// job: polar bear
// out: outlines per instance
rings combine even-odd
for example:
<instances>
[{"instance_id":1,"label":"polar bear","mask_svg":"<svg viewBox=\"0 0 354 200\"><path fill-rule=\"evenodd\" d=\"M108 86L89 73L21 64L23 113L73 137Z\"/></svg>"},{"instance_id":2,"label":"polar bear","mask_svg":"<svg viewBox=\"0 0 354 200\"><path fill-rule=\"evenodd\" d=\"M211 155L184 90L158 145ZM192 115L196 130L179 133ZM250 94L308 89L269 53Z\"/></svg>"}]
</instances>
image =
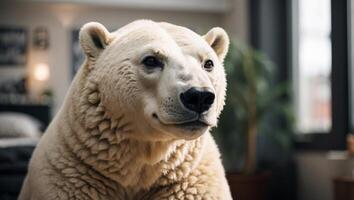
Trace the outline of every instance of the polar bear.
<instances>
[{"instance_id":1,"label":"polar bear","mask_svg":"<svg viewBox=\"0 0 354 200\"><path fill-rule=\"evenodd\" d=\"M79 36L82 48L87 58L73 81L62 107L49 126L35 150L29 166L29 170L20 194L19 200L83 199L106 200L175 199L212 199L225 200L232 199L218 149L208 130L217 124L217 119L224 105L226 84L223 60L228 50L229 39L223 28L214 28L202 36L186 28L168 23L145 20L137 20L111 33L101 24L94 22L84 25Z\"/></svg>"}]
</instances>

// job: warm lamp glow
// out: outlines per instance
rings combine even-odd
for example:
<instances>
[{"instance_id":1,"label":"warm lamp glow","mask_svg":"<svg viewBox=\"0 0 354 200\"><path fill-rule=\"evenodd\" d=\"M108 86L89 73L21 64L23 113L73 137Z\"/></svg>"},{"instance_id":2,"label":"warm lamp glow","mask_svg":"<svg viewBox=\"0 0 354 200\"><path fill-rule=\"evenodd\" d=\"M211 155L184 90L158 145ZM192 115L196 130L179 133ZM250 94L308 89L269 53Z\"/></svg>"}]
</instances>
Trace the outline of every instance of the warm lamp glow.
<instances>
[{"instance_id":1,"label":"warm lamp glow","mask_svg":"<svg viewBox=\"0 0 354 200\"><path fill-rule=\"evenodd\" d=\"M36 65L34 71L34 78L39 81L45 81L49 79L49 66L47 64L43 63L40 63Z\"/></svg>"}]
</instances>

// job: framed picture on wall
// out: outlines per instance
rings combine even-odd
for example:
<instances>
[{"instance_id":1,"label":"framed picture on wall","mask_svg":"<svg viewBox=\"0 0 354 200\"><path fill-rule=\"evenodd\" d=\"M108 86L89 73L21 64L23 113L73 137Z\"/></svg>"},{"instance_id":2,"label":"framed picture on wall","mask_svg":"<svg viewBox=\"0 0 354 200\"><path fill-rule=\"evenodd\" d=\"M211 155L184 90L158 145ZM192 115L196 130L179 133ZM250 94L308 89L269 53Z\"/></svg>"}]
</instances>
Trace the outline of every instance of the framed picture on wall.
<instances>
[{"instance_id":1,"label":"framed picture on wall","mask_svg":"<svg viewBox=\"0 0 354 200\"><path fill-rule=\"evenodd\" d=\"M72 77L73 78L77 72L84 61L85 57L85 56L81 48L79 41L79 29L76 29L71 31L71 47L72 63L72 67L71 71Z\"/></svg>"},{"instance_id":2,"label":"framed picture on wall","mask_svg":"<svg viewBox=\"0 0 354 200\"><path fill-rule=\"evenodd\" d=\"M80 29L73 29L71 32L71 50L72 60L71 71L72 77L70 78L73 78L83 63L85 59L85 55L83 51L79 42L79 35ZM118 30L116 29L111 29L114 30ZM111 30L110 28L109 30Z\"/></svg>"},{"instance_id":3,"label":"framed picture on wall","mask_svg":"<svg viewBox=\"0 0 354 200\"><path fill-rule=\"evenodd\" d=\"M1 26L0 29L0 67L3 66L25 66L27 58L27 43L28 45L27 38L27 31L23 28Z\"/></svg>"}]
</instances>

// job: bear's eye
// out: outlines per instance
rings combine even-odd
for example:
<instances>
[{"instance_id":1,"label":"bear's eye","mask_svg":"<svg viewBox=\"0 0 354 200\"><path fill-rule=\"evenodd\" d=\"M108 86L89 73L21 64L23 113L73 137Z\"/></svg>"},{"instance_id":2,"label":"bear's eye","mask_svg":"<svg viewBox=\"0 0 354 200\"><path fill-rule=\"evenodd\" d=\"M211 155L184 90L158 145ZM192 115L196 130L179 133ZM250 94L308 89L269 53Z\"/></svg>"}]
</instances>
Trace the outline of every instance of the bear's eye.
<instances>
[{"instance_id":1,"label":"bear's eye","mask_svg":"<svg viewBox=\"0 0 354 200\"><path fill-rule=\"evenodd\" d=\"M162 68L164 65L162 61L158 58L154 56L148 56L144 58L142 62L148 69L158 68Z\"/></svg>"},{"instance_id":2,"label":"bear's eye","mask_svg":"<svg viewBox=\"0 0 354 200\"><path fill-rule=\"evenodd\" d=\"M213 70L214 65L212 60L207 60L204 64L204 68L205 70L210 72L211 71Z\"/></svg>"}]
</instances>

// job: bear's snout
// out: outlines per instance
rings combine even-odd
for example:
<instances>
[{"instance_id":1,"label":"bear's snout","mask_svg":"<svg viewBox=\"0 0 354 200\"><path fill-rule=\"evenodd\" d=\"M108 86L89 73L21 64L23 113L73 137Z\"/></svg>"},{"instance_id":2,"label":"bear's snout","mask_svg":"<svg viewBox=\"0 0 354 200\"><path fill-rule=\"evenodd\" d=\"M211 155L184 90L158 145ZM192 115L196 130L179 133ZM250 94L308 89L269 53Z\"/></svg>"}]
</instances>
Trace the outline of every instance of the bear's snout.
<instances>
[{"instance_id":1,"label":"bear's snout","mask_svg":"<svg viewBox=\"0 0 354 200\"><path fill-rule=\"evenodd\" d=\"M206 111L211 107L213 103L216 95L207 88L199 88L193 87L180 94L180 99L183 104L186 108L199 114L200 114Z\"/></svg>"}]
</instances>

